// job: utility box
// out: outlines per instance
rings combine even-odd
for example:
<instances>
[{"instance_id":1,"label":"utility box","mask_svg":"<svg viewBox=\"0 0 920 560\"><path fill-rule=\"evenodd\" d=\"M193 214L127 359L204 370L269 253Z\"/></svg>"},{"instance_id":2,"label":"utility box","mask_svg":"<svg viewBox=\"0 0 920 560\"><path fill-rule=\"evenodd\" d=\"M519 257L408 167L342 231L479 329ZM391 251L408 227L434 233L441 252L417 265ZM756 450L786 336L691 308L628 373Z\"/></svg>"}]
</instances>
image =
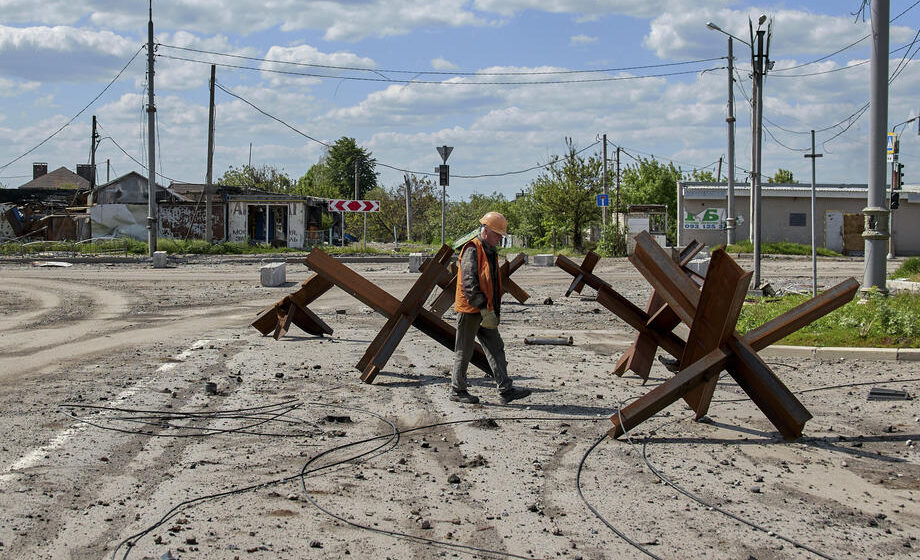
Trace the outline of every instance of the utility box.
<instances>
[{"instance_id":1,"label":"utility box","mask_svg":"<svg viewBox=\"0 0 920 560\"><path fill-rule=\"evenodd\" d=\"M264 265L260 267L261 285L267 287L272 287L283 286L286 282L286 262L272 262Z\"/></svg>"},{"instance_id":2,"label":"utility box","mask_svg":"<svg viewBox=\"0 0 920 560\"><path fill-rule=\"evenodd\" d=\"M167 251L155 251L152 256L153 268L167 268Z\"/></svg>"}]
</instances>

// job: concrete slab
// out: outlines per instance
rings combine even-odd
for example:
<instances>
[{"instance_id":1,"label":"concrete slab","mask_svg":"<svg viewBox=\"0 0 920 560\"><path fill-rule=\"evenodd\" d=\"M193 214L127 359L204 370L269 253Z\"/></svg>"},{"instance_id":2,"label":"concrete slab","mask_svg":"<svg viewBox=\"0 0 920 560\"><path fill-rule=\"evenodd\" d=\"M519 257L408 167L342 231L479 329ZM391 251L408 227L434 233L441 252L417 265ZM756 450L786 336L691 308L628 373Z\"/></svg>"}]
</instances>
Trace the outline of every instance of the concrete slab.
<instances>
[{"instance_id":1,"label":"concrete slab","mask_svg":"<svg viewBox=\"0 0 920 560\"><path fill-rule=\"evenodd\" d=\"M551 254L539 254L534 256L534 266L539 266L548 267L555 266L555 256Z\"/></svg>"},{"instance_id":2,"label":"concrete slab","mask_svg":"<svg viewBox=\"0 0 920 560\"><path fill-rule=\"evenodd\" d=\"M286 282L286 262L272 262L264 265L260 267L261 285L267 287L275 287L284 285Z\"/></svg>"},{"instance_id":3,"label":"concrete slab","mask_svg":"<svg viewBox=\"0 0 920 560\"><path fill-rule=\"evenodd\" d=\"M155 268L167 268L167 251L154 251L152 259L154 269Z\"/></svg>"},{"instance_id":4,"label":"concrete slab","mask_svg":"<svg viewBox=\"0 0 920 560\"><path fill-rule=\"evenodd\" d=\"M898 356L898 349L894 348L863 348L841 347L818 347L815 354L818 359L837 359L841 358L846 359L877 360L896 360Z\"/></svg>"}]
</instances>

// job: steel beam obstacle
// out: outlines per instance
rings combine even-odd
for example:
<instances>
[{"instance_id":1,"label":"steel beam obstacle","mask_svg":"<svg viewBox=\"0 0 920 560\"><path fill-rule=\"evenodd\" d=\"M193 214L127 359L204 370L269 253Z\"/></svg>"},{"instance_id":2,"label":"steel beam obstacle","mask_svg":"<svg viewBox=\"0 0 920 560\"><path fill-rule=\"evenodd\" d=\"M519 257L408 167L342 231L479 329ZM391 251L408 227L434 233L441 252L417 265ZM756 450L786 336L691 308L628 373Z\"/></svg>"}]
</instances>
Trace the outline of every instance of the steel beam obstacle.
<instances>
[{"instance_id":1,"label":"steel beam obstacle","mask_svg":"<svg viewBox=\"0 0 920 560\"><path fill-rule=\"evenodd\" d=\"M422 273L401 301L319 249L313 249L306 259L306 263L315 273L294 293L287 296L260 313L252 325L265 336L271 334L276 340L284 336L292 323L309 333L317 335L332 334L332 329L307 307L311 303L335 285L388 319L355 367L362 372L361 380L371 384L383 368L410 327L414 326L453 352L456 334L455 328L440 318L444 311L437 312L424 309L424 304L436 285L445 289L435 302L446 299L445 293L450 293L451 297L448 307L452 306L456 279L456 265L451 262L453 250L445 244L422 268ZM513 261L502 265L503 283L507 281L509 287L505 291L525 300L530 296L507 277L523 263L524 255L519 255ZM490 376L492 371L481 347L477 342L471 363Z\"/></svg>"},{"instance_id":2,"label":"steel beam obstacle","mask_svg":"<svg viewBox=\"0 0 920 560\"><path fill-rule=\"evenodd\" d=\"M658 346L678 360L678 373L610 417L614 426L607 433L617 438L682 397L700 418L707 413L720 371L726 370L786 439L797 439L811 415L759 356L757 352L850 301L860 286L853 277L742 336L735 329L752 273L743 271L722 248L713 251L702 289L684 270L680 259L676 263L646 232L637 236L636 250L629 260L655 290L645 311L634 305L592 272L600 257L589 253L580 266L563 256L557 258L556 265L575 277L568 294L588 284L598 292L597 301L638 331L639 335L628 352L629 358L619 360L617 368L646 371ZM691 330L686 341L671 331L681 321Z\"/></svg>"}]
</instances>

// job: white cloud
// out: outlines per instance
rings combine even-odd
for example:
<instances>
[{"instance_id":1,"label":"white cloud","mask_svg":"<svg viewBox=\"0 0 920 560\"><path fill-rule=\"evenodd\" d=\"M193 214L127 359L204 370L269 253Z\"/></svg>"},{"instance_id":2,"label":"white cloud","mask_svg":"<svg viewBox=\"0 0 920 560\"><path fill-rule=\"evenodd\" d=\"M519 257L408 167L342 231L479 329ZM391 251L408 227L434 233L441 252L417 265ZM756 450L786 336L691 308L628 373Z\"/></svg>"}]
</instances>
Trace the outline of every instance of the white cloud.
<instances>
[{"instance_id":1,"label":"white cloud","mask_svg":"<svg viewBox=\"0 0 920 560\"><path fill-rule=\"evenodd\" d=\"M34 81L16 81L0 77L0 97L12 97L31 91L33 91L40 87L41 83Z\"/></svg>"},{"instance_id":2,"label":"white cloud","mask_svg":"<svg viewBox=\"0 0 920 560\"><path fill-rule=\"evenodd\" d=\"M579 46L591 44L595 43L599 40L597 37L581 34L570 37L569 45L574 46Z\"/></svg>"},{"instance_id":3,"label":"white cloud","mask_svg":"<svg viewBox=\"0 0 920 560\"><path fill-rule=\"evenodd\" d=\"M448 71L460 69L457 65L442 57L439 57L431 60L431 66L436 70L443 70Z\"/></svg>"}]
</instances>

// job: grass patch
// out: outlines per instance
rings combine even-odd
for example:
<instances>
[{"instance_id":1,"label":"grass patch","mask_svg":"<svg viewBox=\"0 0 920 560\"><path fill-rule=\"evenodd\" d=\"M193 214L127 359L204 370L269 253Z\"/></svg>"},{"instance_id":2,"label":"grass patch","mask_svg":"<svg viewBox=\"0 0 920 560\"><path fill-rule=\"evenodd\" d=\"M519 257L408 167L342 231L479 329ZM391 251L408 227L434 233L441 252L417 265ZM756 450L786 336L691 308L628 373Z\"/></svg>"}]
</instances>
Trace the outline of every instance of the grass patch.
<instances>
[{"instance_id":1,"label":"grass patch","mask_svg":"<svg viewBox=\"0 0 920 560\"><path fill-rule=\"evenodd\" d=\"M811 255L811 246L802 244L787 242L771 242L767 243L761 243L761 254L792 255ZM753 253L753 244L749 239L735 244L728 245L725 250L730 253ZM841 256L841 254L823 247L816 247L816 252L818 256L837 257Z\"/></svg>"},{"instance_id":2,"label":"grass patch","mask_svg":"<svg viewBox=\"0 0 920 560\"><path fill-rule=\"evenodd\" d=\"M911 257L903 262L896 271L892 273L891 278L896 279L906 279L912 281L920 281L920 257Z\"/></svg>"},{"instance_id":3,"label":"grass patch","mask_svg":"<svg viewBox=\"0 0 920 560\"><path fill-rule=\"evenodd\" d=\"M906 293L884 296L871 291L867 299L861 300L859 296L849 303L783 339L779 344L827 347L899 347L920 348L920 295ZM757 327L807 300L810 296L792 294L777 298L757 298L755 302L744 305L736 329L743 334Z\"/></svg>"}]
</instances>

